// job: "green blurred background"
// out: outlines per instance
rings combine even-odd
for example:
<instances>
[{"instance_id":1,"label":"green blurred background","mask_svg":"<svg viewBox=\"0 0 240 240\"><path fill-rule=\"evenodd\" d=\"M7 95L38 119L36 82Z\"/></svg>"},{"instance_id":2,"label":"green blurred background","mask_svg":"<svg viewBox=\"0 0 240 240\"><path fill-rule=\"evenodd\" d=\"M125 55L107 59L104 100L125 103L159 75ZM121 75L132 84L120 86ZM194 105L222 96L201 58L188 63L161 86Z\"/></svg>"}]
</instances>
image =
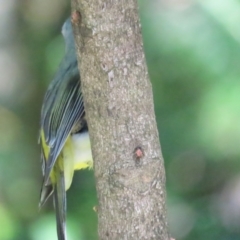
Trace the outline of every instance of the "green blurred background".
<instances>
[{"instance_id":1,"label":"green blurred background","mask_svg":"<svg viewBox=\"0 0 240 240\"><path fill-rule=\"evenodd\" d=\"M143 0L139 2L146 56L154 93L156 114L166 168L169 222L172 235L175 239L198 240L214 239L219 240L231 240L240 239L240 95L240 0ZM33 1L21 0L1 0L0 11L0 240L56 240L55 218L51 200L39 213L38 204L41 181L40 150L37 144L40 110L44 93L55 72L64 52L64 44L60 33L61 25L70 11L70 2L65 0L37 0ZM75 175L73 184L68 193L68 228L69 240L97 240L97 217L92 208L97 204L93 172L83 170Z\"/></svg>"}]
</instances>

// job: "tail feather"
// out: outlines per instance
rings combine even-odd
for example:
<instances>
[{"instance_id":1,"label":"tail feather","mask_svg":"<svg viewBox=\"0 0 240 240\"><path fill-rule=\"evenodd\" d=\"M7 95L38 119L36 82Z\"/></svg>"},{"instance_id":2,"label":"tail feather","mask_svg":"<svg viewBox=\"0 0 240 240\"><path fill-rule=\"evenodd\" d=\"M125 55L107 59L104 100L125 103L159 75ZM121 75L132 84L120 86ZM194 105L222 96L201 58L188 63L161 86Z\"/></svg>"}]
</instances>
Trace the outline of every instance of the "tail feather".
<instances>
[{"instance_id":1,"label":"tail feather","mask_svg":"<svg viewBox=\"0 0 240 240\"><path fill-rule=\"evenodd\" d=\"M52 194L53 193L53 189L52 185L45 186L44 183L43 181L43 183L40 196L39 209L43 208L42 207L48 199Z\"/></svg>"},{"instance_id":2,"label":"tail feather","mask_svg":"<svg viewBox=\"0 0 240 240\"><path fill-rule=\"evenodd\" d=\"M55 207L56 215L57 228L58 240L65 240L67 239L66 234L66 193L65 189L64 172L60 170L56 172L57 181L54 187L54 203Z\"/></svg>"}]
</instances>

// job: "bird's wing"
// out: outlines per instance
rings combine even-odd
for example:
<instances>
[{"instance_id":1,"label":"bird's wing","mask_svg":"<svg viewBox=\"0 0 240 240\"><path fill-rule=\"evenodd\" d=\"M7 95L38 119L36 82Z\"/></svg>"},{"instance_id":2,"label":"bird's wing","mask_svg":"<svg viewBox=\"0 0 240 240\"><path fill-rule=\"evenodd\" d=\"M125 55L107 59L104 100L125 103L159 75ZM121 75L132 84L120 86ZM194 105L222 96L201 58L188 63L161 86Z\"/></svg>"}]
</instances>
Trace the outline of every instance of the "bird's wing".
<instances>
[{"instance_id":1,"label":"bird's wing","mask_svg":"<svg viewBox=\"0 0 240 240\"><path fill-rule=\"evenodd\" d=\"M79 73L77 67L77 61L74 61L67 66L63 64L66 67L64 68L60 66L59 71L53 81L50 85L44 99L41 117L41 130L40 139L42 143L43 158L43 164L44 184L48 186L49 177L56 160L60 153L68 136L76 123L80 120L84 113L84 109L83 100L80 88L80 78Z\"/></svg>"}]
</instances>

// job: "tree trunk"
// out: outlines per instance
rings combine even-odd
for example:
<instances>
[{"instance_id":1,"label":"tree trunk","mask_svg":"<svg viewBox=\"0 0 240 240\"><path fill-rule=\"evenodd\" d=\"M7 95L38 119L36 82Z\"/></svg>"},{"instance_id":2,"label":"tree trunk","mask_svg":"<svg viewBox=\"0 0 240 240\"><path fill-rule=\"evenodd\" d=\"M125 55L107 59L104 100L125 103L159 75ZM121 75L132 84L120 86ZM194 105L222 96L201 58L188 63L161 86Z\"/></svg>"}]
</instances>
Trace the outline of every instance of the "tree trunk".
<instances>
[{"instance_id":1,"label":"tree trunk","mask_svg":"<svg viewBox=\"0 0 240 240\"><path fill-rule=\"evenodd\" d=\"M98 210L98 229L99 239L119 240L124 239L130 240L145 239L152 239L165 240L169 239L166 214L165 174L154 111L152 91L147 70L143 47L137 4L137 0L72 0L72 19L75 35L84 100L92 148L97 191L99 203Z\"/></svg>"}]
</instances>

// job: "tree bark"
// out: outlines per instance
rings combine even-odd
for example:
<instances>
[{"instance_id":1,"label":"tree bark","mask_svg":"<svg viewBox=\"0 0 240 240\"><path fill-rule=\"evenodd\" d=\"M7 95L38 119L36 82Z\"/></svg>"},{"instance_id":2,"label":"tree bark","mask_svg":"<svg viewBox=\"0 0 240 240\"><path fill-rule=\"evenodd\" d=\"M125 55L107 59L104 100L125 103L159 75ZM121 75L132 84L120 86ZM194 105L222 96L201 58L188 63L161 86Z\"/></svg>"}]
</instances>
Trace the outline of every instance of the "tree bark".
<instances>
[{"instance_id":1,"label":"tree bark","mask_svg":"<svg viewBox=\"0 0 240 240\"><path fill-rule=\"evenodd\" d=\"M99 202L98 211L98 229L99 239L117 240L122 239L132 240L143 239L156 239L166 240L170 238L168 232L166 212L165 175L163 159L161 152L154 110L151 84L149 80L143 48L140 23L138 13L137 0L72 0L72 19L75 35L83 95L93 154L97 193Z\"/></svg>"}]
</instances>

